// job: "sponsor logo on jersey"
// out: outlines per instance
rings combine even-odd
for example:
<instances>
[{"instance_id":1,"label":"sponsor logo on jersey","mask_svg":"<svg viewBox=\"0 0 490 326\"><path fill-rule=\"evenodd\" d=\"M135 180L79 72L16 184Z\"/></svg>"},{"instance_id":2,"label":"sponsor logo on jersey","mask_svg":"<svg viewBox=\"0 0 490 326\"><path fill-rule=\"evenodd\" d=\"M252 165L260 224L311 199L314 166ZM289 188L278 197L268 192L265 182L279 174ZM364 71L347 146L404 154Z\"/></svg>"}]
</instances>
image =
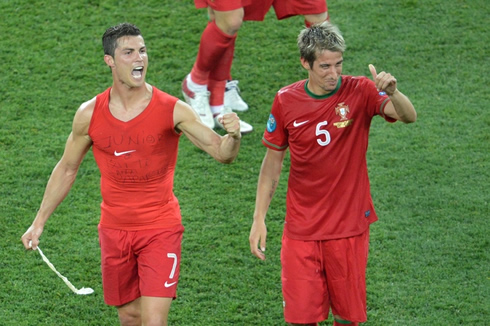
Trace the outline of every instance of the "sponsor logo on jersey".
<instances>
[{"instance_id":1,"label":"sponsor logo on jersey","mask_svg":"<svg viewBox=\"0 0 490 326\"><path fill-rule=\"evenodd\" d=\"M126 151L120 152L114 151L114 155L117 157L120 156L127 154L129 154L136 151L137 150L128 150L130 151Z\"/></svg>"},{"instance_id":2,"label":"sponsor logo on jersey","mask_svg":"<svg viewBox=\"0 0 490 326\"><path fill-rule=\"evenodd\" d=\"M267 124L267 131L271 133L276 130L277 127L277 123L275 117L274 118L273 114L270 114Z\"/></svg>"},{"instance_id":3,"label":"sponsor logo on jersey","mask_svg":"<svg viewBox=\"0 0 490 326\"><path fill-rule=\"evenodd\" d=\"M178 282L174 282L168 283L168 281L166 281L164 285L166 288L170 287L176 284Z\"/></svg>"},{"instance_id":4,"label":"sponsor logo on jersey","mask_svg":"<svg viewBox=\"0 0 490 326\"><path fill-rule=\"evenodd\" d=\"M298 122L296 120L293 122L293 126L296 127L298 127L308 122L309 122L309 120Z\"/></svg>"}]
</instances>

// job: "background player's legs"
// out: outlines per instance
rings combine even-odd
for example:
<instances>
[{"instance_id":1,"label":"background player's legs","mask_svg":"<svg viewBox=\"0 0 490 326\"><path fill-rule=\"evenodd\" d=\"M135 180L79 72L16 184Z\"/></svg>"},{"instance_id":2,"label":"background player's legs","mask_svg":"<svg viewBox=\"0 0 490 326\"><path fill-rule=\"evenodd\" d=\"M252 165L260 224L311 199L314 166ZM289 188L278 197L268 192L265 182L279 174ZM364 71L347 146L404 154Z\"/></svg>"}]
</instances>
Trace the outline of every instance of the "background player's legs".
<instances>
[{"instance_id":1,"label":"background player's legs","mask_svg":"<svg viewBox=\"0 0 490 326\"><path fill-rule=\"evenodd\" d=\"M214 109L214 117L221 113L224 103L224 86L230 74L233 57L236 35L242 24L244 12L242 8L226 11L219 11L208 8L209 16L211 20L201 36L200 46L196 61L191 72L184 81L183 90L185 100L195 109L208 126L214 127L213 113L209 104L211 102ZM205 97L206 101L197 99L198 96ZM211 77L214 82L209 82Z\"/></svg>"},{"instance_id":2,"label":"background player's legs","mask_svg":"<svg viewBox=\"0 0 490 326\"><path fill-rule=\"evenodd\" d=\"M311 27L311 25L318 23L320 23L324 21L329 20L328 12L326 10L325 12L317 14L312 14L304 15L305 22L305 26L307 27Z\"/></svg>"}]
</instances>

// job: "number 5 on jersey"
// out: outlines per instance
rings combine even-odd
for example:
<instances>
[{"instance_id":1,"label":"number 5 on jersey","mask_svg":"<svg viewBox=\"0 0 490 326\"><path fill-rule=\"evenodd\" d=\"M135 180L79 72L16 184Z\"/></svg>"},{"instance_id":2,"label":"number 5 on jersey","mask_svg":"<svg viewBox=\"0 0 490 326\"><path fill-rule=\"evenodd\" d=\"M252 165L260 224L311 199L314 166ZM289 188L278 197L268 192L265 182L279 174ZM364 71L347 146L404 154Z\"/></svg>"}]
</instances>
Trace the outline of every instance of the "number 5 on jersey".
<instances>
[{"instance_id":1,"label":"number 5 on jersey","mask_svg":"<svg viewBox=\"0 0 490 326\"><path fill-rule=\"evenodd\" d=\"M318 136L317 141L320 146L326 146L330 143L331 139L330 133L325 129L323 129L321 128L328 125L328 123L327 121L323 121L323 122L318 123L316 127L316 136Z\"/></svg>"}]
</instances>

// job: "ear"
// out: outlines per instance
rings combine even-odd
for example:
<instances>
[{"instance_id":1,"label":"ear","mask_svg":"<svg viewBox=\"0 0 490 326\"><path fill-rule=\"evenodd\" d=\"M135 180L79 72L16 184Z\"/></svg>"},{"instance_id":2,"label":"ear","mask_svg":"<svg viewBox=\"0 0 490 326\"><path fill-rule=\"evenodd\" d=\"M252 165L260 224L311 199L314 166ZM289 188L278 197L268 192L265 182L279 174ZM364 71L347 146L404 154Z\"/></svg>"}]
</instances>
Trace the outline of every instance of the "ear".
<instances>
[{"instance_id":1,"label":"ear","mask_svg":"<svg viewBox=\"0 0 490 326\"><path fill-rule=\"evenodd\" d=\"M309 62L303 58L300 58L301 64L302 65L304 69L309 70L311 69Z\"/></svg>"},{"instance_id":2,"label":"ear","mask_svg":"<svg viewBox=\"0 0 490 326\"><path fill-rule=\"evenodd\" d=\"M114 58L111 56L106 54L105 56L104 54L104 60L107 65L112 68L114 67Z\"/></svg>"}]
</instances>

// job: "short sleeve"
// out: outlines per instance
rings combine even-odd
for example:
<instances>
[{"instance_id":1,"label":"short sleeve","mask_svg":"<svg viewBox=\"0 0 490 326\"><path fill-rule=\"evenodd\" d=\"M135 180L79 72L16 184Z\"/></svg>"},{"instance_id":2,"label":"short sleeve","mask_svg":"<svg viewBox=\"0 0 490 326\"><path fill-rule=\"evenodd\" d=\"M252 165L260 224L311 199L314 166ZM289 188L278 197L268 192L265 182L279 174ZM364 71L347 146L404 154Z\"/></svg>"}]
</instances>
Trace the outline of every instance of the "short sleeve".
<instances>
[{"instance_id":1,"label":"short sleeve","mask_svg":"<svg viewBox=\"0 0 490 326\"><path fill-rule=\"evenodd\" d=\"M281 102L280 93L278 92L275 97L267 123L262 140L262 143L267 147L271 149L280 151L285 150L288 146L288 141L287 132L284 126L284 122L282 106Z\"/></svg>"}]
</instances>

